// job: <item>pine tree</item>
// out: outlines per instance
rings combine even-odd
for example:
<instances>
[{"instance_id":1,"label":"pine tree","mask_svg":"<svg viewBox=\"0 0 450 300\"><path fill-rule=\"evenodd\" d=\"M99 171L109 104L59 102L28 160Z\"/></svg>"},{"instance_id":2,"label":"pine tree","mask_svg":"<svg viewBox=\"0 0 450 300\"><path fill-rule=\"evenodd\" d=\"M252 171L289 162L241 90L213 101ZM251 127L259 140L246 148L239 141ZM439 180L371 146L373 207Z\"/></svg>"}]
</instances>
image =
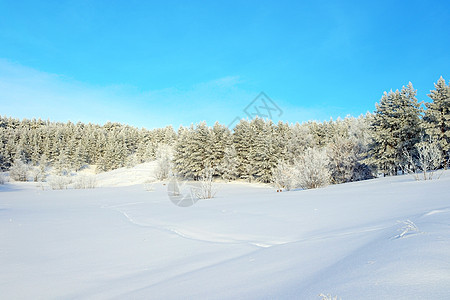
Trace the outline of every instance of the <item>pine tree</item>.
<instances>
[{"instance_id":1,"label":"pine tree","mask_svg":"<svg viewBox=\"0 0 450 300\"><path fill-rule=\"evenodd\" d=\"M291 129L289 125L289 124L279 121L277 125L274 129L273 143L277 153L278 160L286 160L288 155L288 148L289 138L291 134Z\"/></svg>"},{"instance_id":2,"label":"pine tree","mask_svg":"<svg viewBox=\"0 0 450 300\"><path fill-rule=\"evenodd\" d=\"M425 103L426 108L424 118L424 124L426 132L430 139L438 141L439 144L443 152L444 160L448 162L450 153L450 84L446 86L445 80L441 76L435 86L435 90L430 91L429 97L433 100L429 103Z\"/></svg>"},{"instance_id":3,"label":"pine tree","mask_svg":"<svg viewBox=\"0 0 450 300\"><path fill-rule=\"evenodd\" d=\"M211 166L215 173L214 175L218 175L221 176L222 174L220 166L222 161L224 158L227 147L228 149L231 145L231 132L227 127L216 122L212 129L211 158L210 166Z\"/></svg>"},{"instance_id":4,"label":"pine tree","mask_svg":"<svg viewBox=\"0 0 450 300\"><path fill-rule=\"evenodd\" d=\"M164 135L161 142L167 145L174 145L176 141L177 137L177 135L172 126L170 125L164 128Z\"/></svg>"},{"instance_id":5,"label":"pine tree","mask_svg":"<svg viewBox=\"0 0 450 300\"><path fill-rule=\"evenodd\" d=\"M410 82L408 86L404 87L399 91L385 93L381 99L380 104L376 104L376 110L372 121L371 128L373 139L370 152L371 158L367 161L375 164L381 172L385 174L394 175L401 169L403 164L407 163L404 153L414 151L414 145L420 140L421 134L421 129L420 116L422 111L418 102L415 96L416 92L413 88Z\"/></svg>"},{"instance_id":6,"label":"pine tree","mask_svg":"<svg viewBox=\"0 0 450 300\"><path fill-rule=\"evenodd\" d=\"M240 178L251 180L253 178L252 167L250 159L250 155L252 151L253 139L254 138L251 131L250 124L247 120L242 119L239 123L235 126L233 136L233 144L234 144L237 156L238 164L237 170Z\"/></svg>"},{"instance_id":7,"label":"pine tree","mask_svg":"<svg viewBox=\"0 0 450 300\"><path fill-rule=\"evenodd\" d=\"M58 175L67 175L70 171L70 163L67 158L67 156L65 153L65 151L61 151L60 155L58 157L53 164L54 167Z\"/></svg>"},{"instance_id":8,"label":"pine tree","mask_svg":"<svg viewBox=\"0 0 450 300\"><path fill-rule=\"evenodd\" d=\"M356 181L374 178L374 174L373 169L371 165L366 163L369 153L369 146L372 142L372 136L370 130L370 125L372 121L372 113L367 113L366 115L362 115L357 118L346 118L349 127L348 132L349 136L348 137L353 144L356 157L356 163L351 180Z\"/></svg>"},{"instance_id":9,"label":"pine tree","mask_svg":"<svg viewBox=\"0 0 450 300\"><path fill-rule=\"evenodd\" d=\"M6 147L5 147L7 142L6 137L6 128L5 130L6 124L4 124L2 119L0 115L0 172L6 169L7 167L6 160L6 156L8 155L6 151Z\"/></svg>"},{"instance_id":10,"label":"pine tree","mask_svg":"<svg viewBox=\"0 0 450 300\"><path fill-rule=\"evenodd\" d=\"M219 167L219 171L221 175L224 180L231 181L237 179L238 175L238 165L239 165L236 152L234 145L229 145L225 150L223 158L220 163Z\"/></svg>"},{"instance_id":11,"label":"pine tree","mask_svg":"<svg viewBox=\"0 0 450 300\"><path fill-rule=\"evenodd\" d=\"M287 138L287 147L286 160L291 164L293 164L296 158L300 157L306 148L311 147L315 145L314 137L310 131L308 124L305 123L303 124L296 123L295 125L291 126L290 131Z\"/></svg>"},{"instance_id":12,"label":"pine tree","mask_svg":"<svg viewBox=\"0 0 450 300\"><path fill-rule=\"evenodd\" d=\"M213 167L213 145L213 137L212 130L207 126L205 122L197 124L197 125L193 133L192 140L190 143L190 155L189 160L190 170L191 176L195 179L199 179L202 174L203 170L207 167Z\"/></svg>"},{"instance_id":13,"label":"pine tree","mask_svg":"<svg viewBox=\"0 0 450 300\"><path fill-rule=\"evenodd\" d=\"M84 166L85 162L85 150L83 146L79 145L80 146L76 147L74 152L72 158L71 164L75 171L78 171Z\"/></svg>"},{"instance_id":14,"label":"pine tree","mask_svg":"<svg viewBox=\"0 0 450 300\"><path fill-rule=\"evenodd\" d=\"M256 118L251 121L252 143L252 150L250 153L249 160L252 167L252 174L259 182L270 182L272 178L272 171L276 166L279 158L278 151L276 148L277 145L274 139L274 132L273 123L270 121L265 121L259 118Z\"/></svg>"},{"instance_id":15,"label":"pine tree","mask_svg":"<svg viewBox=\"0 0 450 300\"><path fill-rule=\"evenodd\" d=\"M174 155L173 159L174 169L177 174L184 177L191 177L190 166L190 151L192 141L193 133L193 125L189 128L185 128L181 126L178 131L178 138L174 148Z\"/></svg>"},{"instance_id":16,"label":"pine tree","mask_svg":"<svg viewBox=\"0 0 450 300\"><path fill-rule=\"evenodd\" d=\"M398 134L400 142L400 149L404 151L411 151L420 140L422 136L423 129L422 125L421 118L423 111L421 107L421 103L419 103L416 97L417 91L413 87L412 83L411 82L405 87L403 87L400 93L400 102L398 116L400 127ZM402 159L401 163L405 163L405 159L402 155Z\"/></svg>"}]
</instances>

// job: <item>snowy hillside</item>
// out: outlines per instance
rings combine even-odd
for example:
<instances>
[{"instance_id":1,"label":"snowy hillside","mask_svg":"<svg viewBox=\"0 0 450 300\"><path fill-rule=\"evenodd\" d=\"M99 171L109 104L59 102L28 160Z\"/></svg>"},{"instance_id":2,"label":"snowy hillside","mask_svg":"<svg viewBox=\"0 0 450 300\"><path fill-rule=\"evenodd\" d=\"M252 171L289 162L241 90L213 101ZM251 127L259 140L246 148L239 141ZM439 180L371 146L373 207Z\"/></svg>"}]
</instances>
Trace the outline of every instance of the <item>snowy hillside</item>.
<instances>
[{"instance_id":1,"label":"snowy hillside","mask_svg":"<svg viewBox=\"0 0 450 300\"><path fill-rule=\"evenodd\" d=\"M120 186L126 186L138 184L143 184L150 181L154 181L157 179L154 177L156 165L156 161L152 161L147 163L139 164L134 167L130 168L121 168L113 170L108 172L100 173L96 175L96 180L97 186L103 187Z\"/></svg>"},{"instance_id":2,"label":"snowy hillside","mask_svg":"<svg viewBox=\"0 0 450 300\"><path fill-rule=\"evenodd\" d=\"M450 296L450 173L446 172L438 181L415 181L409 176L390 177L326 187L322 189L277 193L269 187L239 183L220 184L216 198L200 201L190 208L181 208L172 204L167 195L167 186L157 182L150 192L136 176L122 169L97 176L99 188L91 190L40 190L32 183L8 183L0 188L0 294L3 299L65 298L122 299L274 299L320 299L319 293L330 294L345 299L444 299ZM151 166L141 166L143 173L150 172Z\"/></svg>"}]
</instances>

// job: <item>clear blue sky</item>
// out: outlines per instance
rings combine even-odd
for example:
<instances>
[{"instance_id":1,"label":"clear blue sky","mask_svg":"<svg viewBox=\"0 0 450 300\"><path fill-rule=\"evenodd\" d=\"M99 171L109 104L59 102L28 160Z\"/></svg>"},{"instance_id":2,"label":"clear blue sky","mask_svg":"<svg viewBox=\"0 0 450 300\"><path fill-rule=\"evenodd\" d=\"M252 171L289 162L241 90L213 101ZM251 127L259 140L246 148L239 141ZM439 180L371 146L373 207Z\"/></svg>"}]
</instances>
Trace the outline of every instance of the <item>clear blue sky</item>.
<instances>
[{"instance_id":1,"label":"clear blue sky","mask_svg":"<svg viewBox=\"0 0 450 300\"><path fill-rule=\"evenodd\" d=\"M356 116L372 110L384 91L400 88L411 81L418 90L419 100L427 100L426 95L440 76L450 81L450 1L121 1L0 1L0 115L57 120L103 123L109 120L150 128L171 124L175 127L205 120L211 125L215 120L228 125L236 116L245 117L243 110L262 90L284 111L279 119L290 122L327 119L350 114Z\"/></svg>"}]
</instances>

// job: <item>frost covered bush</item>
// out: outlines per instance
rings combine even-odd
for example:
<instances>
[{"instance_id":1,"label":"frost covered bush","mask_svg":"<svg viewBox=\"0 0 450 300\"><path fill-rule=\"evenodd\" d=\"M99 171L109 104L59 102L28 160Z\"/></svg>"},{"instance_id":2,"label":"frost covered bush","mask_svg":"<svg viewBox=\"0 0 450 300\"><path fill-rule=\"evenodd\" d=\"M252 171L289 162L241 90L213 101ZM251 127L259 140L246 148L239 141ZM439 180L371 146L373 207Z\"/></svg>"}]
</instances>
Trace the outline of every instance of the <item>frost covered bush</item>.
<instances>
[{"instance_id":1,"label":"frost covered bush","mask_svg":"<svg viewBox=\"0 0 450 300\"><path fill-rule=\"evenodd\" d=\"M52 190L56 190L67 189L67 188L71 182L71 180L69 177L57 175L53 175L48 178L47 182Z\"/></svg>"},{"instance_id":2,"label":"frost covered bush","mask_svg":"<svg viewBox=\"0 0 450 300\"><path fill-rule=\"evenodd\" d=\"M284 189L288 191L296 187L296 184L294 176L295 172L294 167L287 162L285 161L280 161L277 165L275 169L273 171L273 175L272 180L273 182L277 188Z\"/></svg>"},{"instance_id":3,"label":"frost covered bush","mask_svg":"<svg viewBox=\"0 0 450 300\"><path fill-rule=\"evenodd\" d=\"M172 148L168 145L162 144L160 145L159 145L156 151L156 162L157 164L156 169L156 173L155 175L158 180L164 180L168 178L171 170L172 150Z\"/></svg>"},{"instance_id":4,"label":"frost covered bush","mask_svg":"<svg viewBox=\"0 0 450 300\"><path fill-rule=\"evenodd\" d=\"M329 159L326 152L326 149L310 148L307 149L296 159L294 164L289 164L288 162L284 161L279 162L272 172L273 173L272 180L277 187L288 190L300 187L304 189L309 189L316 188L328 185L330 182Z\"/></svg>"},{"instance_id":5,"label":"frost covered bush","mask_svg":"<svg viewBox=\"0 0 450 300\"><path fill-rule=\"evenodd\" d=\"M1 173L0 174L0 184L5 184L6 180L5 175Z\"/></svg>"},{"instance_id":6,"label":"frost covered bush","mask_svg":"<svg viewBox=\"0 0 450 300\"><path fill-rule=\"evenodd\" d=\"M199 181L198 182L198 186L194 189L193 190L194 195L199 199L209 199L214 197L216 192L214 188L213 179L214 169L210 167L208 167L203 170L202 175Z\"/></svg>"},{"instance_id":7,"label":"frost covered bush","mask_svg":"<svg viewBox=\"0 0 450 300\"><path fill-rule=\"evenodd\" d=\"M410 152L404 151L407 163L404 167L405 172L413 175L416 180L431 180L435 178L435 173L441 166L444 160L442 152L439 145L438 141L431 139L427 141L422 141L414 146L417 153L416 159Z\"/></svg>"},{"instance_id":8,"label":"frost covered bush","mask_svg":"<svg viewBox=\"0 0 450 300\"><path fill-rule=\"evenodd\" d=\"M29 166L20 159L16 159L12 165L10 169L10 178L14 180L15 181L27 181L27 175L29 170Z\"/></svg>"},{"instance_id":9,"label":"frost covered bush","mask_svg":"<svg viewBox=\"0 0 450 300\"><path fill-rule=\"evenodd\" d=\"M46 175L44 169L40 167L31 167L28 173L34 182L41 182L45 180Z\"/></svg>"},{"instance_id":10,"label":"frost covered bush","mask_svg":"<svg viewBox=\"0 0 450 300\"><path fill-rule=\"evenodd\" d=\"M92 189L96 187L96 180L95 176L91 175L78 175L76 179L75 180L73 187L76 189Z\"/></svg>"},{"instance_id":11,"label":"frost covered bush","mask_svg":"<svg viewBox=\"0 0 450 300\"><path fill-rule=\"evenodd\" d=\"M328 185L330 181L330 173L328 168L329 160L325 149L311 148L305 150L303 154L297 159L294 166L295 168L295 179L298 185L304 189L309 189L321 187Z\"/></svg>"}]
</instances>

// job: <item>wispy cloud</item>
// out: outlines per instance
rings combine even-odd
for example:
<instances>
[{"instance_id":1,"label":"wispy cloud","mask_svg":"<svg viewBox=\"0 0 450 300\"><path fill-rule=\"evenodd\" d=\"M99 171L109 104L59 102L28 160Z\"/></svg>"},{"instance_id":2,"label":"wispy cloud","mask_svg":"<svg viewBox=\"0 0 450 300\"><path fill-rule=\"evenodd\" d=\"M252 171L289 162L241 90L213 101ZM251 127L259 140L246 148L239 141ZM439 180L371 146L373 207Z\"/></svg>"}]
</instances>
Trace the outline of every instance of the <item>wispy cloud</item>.
<instances>
[{"instance_id":1,"label":"wispy cloud","mask_svg":"<svg viewBox=\"0 0 450 300\"><path fill-rule=\"evenodd\" d=\"M204 120L211 123L217 120L225 123L242 109L254 96L255 92L247 91L241 87L242 79L238 76L228 76L206 82L199 83L187 88L170 87L165 89L146 91L138 91L137 87L123 85L97 86L85 83L57 74L53 74L44 72L2 59L0 59L0 114L22 118L38 118L65 121L69 120L73 121L94 122L103 123L107 121L114 121L127 123L138 126L151 127L158 127L170 124L177 126L181 124L186 125Z\"/></svg>"},{"instance_id":2,"label":"wispy cloud","mask_svg":"<svg viewBox=\"0 0 450 300\"><path fill-rule=\"evenodd\" d=\"M86 83L61 75L44 72L6 60L0 58L0 114L20 118L34 118L49 119L53 121L62 121L104 123L108 121L125 123L135 126L151 128L173 125L176 129L181 125L187 126L193 123L204 121L211 125L216 121L226 125L231 124L238 118L248 118L244 111L247 106L261 91L247 85L245 80L239 76L226 76L208 81L195 84L189 87L170 87L158 90L141 90L137 87L126 85L120 85L98 86ZM283 110L283 114L273 121L283 120L291 123L312 120L324 120L340 115L339 109L333 108L331 112L323 107L316 107L311 103L307 106L271 95L270 91L265 91L277 104Z\"/></svg>"},{"instance_id":3,"label":"wispy cloud","mask_svg":"<svg viewBox=\"0 0 450 300\"><path fill-rule=\"evenodd\" d=\"M108 119L108 116L114 115L114 110L111 106L107 106L108 101L116 97L114 92L124 88L119 86L101 87L91 86L60 75L43 72L15 63L4 60L0 60L0 101L2 108L2 114L7 114L19 117L35 117L48 118L60 120L84 120L87 118L97 116L93 119Z\"/></svg>"}]
</instances>

